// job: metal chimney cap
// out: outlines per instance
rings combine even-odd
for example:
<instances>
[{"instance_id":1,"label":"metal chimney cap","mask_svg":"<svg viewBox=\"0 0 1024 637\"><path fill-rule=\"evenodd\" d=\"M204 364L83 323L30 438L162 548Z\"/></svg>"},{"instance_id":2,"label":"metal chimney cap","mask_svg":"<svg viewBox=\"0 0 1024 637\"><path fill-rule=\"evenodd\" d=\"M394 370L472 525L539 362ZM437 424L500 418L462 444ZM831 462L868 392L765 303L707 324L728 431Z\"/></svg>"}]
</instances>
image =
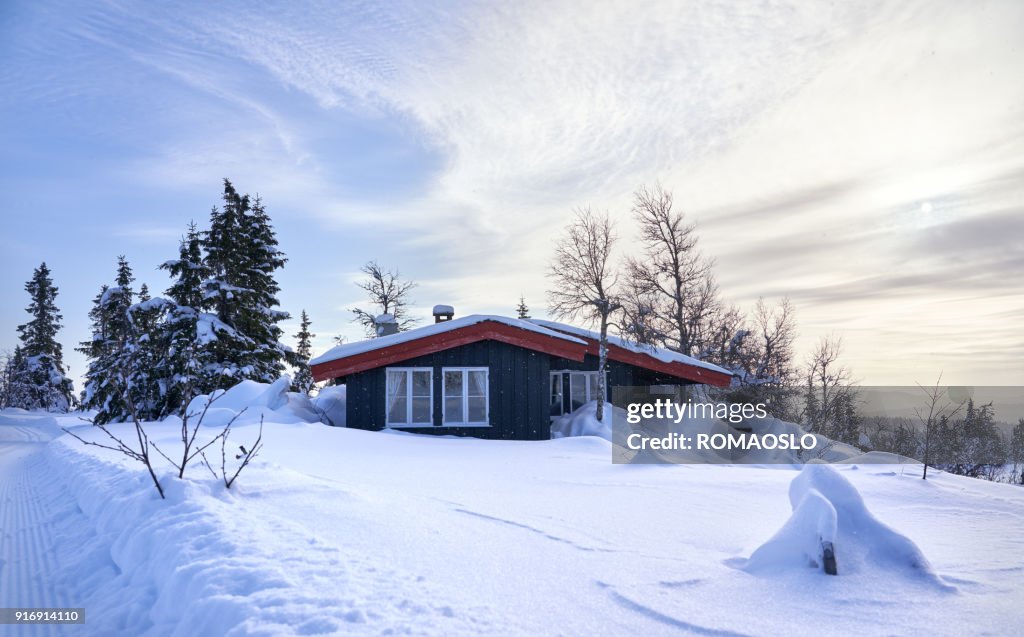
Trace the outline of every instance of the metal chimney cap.
<instances>
[{"instance_id":1,"label":"metal chimney cap","mask_svg":"<svg viewBox=\"0 0 1024 637\"><path fill-rule=\"evenodd\" d=\"M436 324L437 323L452 320L454 316L454 308L449 305L440 304L434 306L432 312Z\"/></svg>"}]
</instances>

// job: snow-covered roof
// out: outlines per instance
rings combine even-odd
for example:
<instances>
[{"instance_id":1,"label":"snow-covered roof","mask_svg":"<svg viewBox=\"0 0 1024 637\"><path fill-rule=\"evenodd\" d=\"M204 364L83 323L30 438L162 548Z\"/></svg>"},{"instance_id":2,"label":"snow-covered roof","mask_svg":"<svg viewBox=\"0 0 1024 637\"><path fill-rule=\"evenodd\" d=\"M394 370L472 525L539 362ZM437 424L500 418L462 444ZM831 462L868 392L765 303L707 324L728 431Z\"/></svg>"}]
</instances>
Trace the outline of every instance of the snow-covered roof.
<instances>
[{"instance_id":1,"label":"snow-covered roof","mask_svg":"<svg viewBox=\"0 0 1024 637\"><path fill-rule=\"evenodd\" d=\"M391 335L336 346L319 356L309 361L309 365L317 365L405 343L455 330L486 321L491 321L576 344L585 345L585 341L560 331L553 330L526 320L512 318L495 315L470 315L451 320L432 324Z\"/></svg>"},{"instance_id":2,"label":"snow-covered roof","mask_svg":"<svg viewBox=\"0 0 1024 637\"><path fill-rule=\"evenodd\" d=\"M649 345L636 344L620 337L608 334L608 343L635 353L647 355L658 360L669 363L676 362L732 376L732 373L718 366L678 352ZM593 340L599 340L600 336L597 332L557 322L540 319L531 318L526 320L539 326Z\"/></svg>"}]
</instances>

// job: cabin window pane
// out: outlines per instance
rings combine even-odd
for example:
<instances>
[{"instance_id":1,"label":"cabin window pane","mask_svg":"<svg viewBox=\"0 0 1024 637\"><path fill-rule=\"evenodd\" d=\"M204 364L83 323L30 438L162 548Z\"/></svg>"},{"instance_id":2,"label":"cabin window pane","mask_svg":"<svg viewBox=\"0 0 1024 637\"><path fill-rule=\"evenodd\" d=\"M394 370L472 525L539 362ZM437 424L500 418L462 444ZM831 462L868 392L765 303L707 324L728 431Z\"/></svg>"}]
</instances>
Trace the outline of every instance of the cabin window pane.
<instances>
[{"instance_id":1,"label":"cabin window pane","mask_svg":"<svg viewBox=\"0 0 1024 637\"><path fill-rule=\"evenodd\" d=\"M470 397L468 400L468 422L480 423L481 422L486 422L487 418L487 406L485 397Z\"/></svg>"},{"instance_id":2,"label":"cabin window pane","mask_svg":"<svg viewBox=\"0 0 1024 637\"><path fill-rule=\"evenodd\" d=\"M446 370L443 375L444 377L444 421L447 423L459 423L464 422L463 405L463 372L460 370Z\"/></svg>"},{"instance_id":3,"label":"cabin window pane","mask_svg":"<svg viewBox=\"0 0 1024 637\"><path fill-rule=\"evenodd\" d=\"M571 407L573 411L579 408L589 400L587 389L587 374L583 373L572 373L570 376L570 389Z\"/></svg>"},{"instance_id":4,"label":"cabin window pane","mask_svg":"<svg viewBox=\"0 0 1024 637\"><path fill-rule=\"evenodd\" d=\"M412 398L412 422L418 424L432 424L432 410L431 399L428 397L424 398L420 397Z\"/></svg>"},{"instance_id":5,"label":"cabin window pane","mask_svg":"<svg viewBox=\"0 0 1024 637\"><path fill-rule=\"evenodd\" d=\"M551 385L550 390L549 410L551 416L559 416L563 414L563 392L562 388L563 374L552 372L550 376Z\"/></svg>"},{"instance_id":6,"label":"cabin window pane","mask_svg":"<svg viewBox=\"0 0 1024 637\"><path fill-rule=\"evenodd\" d=\"M483 370L469 370L468 375L469 379L468 396L473 397L485 397L487 393L487 372Z\"/></svg>"},{"instance_id":7,"label":"cabin window pane","mask_svg":"<svg viewBox=\"0 0 1024 637\"><path fill-rule=\"evenodd\" d=\"M407 423L407 374L402 370L388 370L387 375L387 423Z\"/></svg>"},{"instance_id":8,"label":"cabin window pane","mask_svg":"<svg viewBox=\"0 0 1024 637\"><path fill-rule=\"evenodd\" d=\"M413 393L413 397L431 397L431 372L427 371L412 371L413 384L412 389Z\"/></svg>"},{"instance_id":9,"label":"cabin window pane","mask_svg":"<svg viewBox=\"0 0 1024 637\"><path fill-rule=\"evenodd\" d=\"M467 389L467 422L478 423L487 421L487 370L469 370L468 375L469 381Z\"/></svg>"}]
</instances>

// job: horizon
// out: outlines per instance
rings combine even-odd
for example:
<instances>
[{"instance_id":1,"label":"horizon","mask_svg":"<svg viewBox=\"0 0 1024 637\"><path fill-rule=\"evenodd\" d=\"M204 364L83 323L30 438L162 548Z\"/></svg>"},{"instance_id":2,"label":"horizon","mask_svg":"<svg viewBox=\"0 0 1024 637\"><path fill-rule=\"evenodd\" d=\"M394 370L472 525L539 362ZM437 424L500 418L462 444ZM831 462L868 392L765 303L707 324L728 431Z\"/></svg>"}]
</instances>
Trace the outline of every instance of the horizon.
<instances>
[{"instance_id":1,"label":"horizon","mask_svg":"<svg viewBox=\"0 0 1024 637\"><path fill-rule=\"evenodd\" d=\"M521 294L536 318L545 317L546 271L555 243L577 207L607 210L618 223L620 258L635 249L629 202L636 187L661 184L696 226L702 252L712 257L723 298L749 312L758 297L793 300L798 332L795 361L801 362L818 338L835 333L843 338L842 362L864 386L942 384L976 386L1024 385L1024 288L1024 85L1019 80L1024 4L958 1L823 6L799 2L750 13L727 4L616 4L577 13L570 4L377 4L319 7L233 5L168 7L139 3L21 3L0 8L1 89L4 234L0 351L14 348L29 299L22 288L41 261L51 268L65 325L59 336L77 393L87 363L74 347L89 337L87 313L100 286L113 280L118 254L126 255L140 284L159 296L171 281L156 266L174 257L189 220L204 228L227 177L241 193L262 194L288 264L277 272L287 345L305 308L313 323L315 355L328 350L335 335L362 339L349 308L366 305L355 283L361 266L372 259L418 283L411 313L428 325L433 304L452 304L457 314L513 314Z\"/></svg>"}]
</instances>

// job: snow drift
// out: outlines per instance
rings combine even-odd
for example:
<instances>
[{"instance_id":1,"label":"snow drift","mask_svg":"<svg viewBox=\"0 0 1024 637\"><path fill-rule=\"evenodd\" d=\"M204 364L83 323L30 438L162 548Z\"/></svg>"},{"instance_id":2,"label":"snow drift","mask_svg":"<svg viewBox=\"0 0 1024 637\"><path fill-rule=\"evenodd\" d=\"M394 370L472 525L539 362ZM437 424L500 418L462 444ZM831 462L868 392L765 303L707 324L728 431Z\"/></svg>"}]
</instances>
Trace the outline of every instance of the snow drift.
<instances>
[{"instance_id":1,"label":"snow drift","mask_svg":"<svg viewBox=\"0 0 1024 637\"><path fill-rule=\"evenodd\" d=\"M256 423L262 417L265 421L288 424L318 422L320 417L309 397L302 393L290 392L291 378L284 376L269 384L245 380L227 390L217 390L210 394L196 396L189 404L186 413L197 418L204 413L203 426L224 426L234 418L235 424Z\"/></svg>"},{"instance_id":2,"label":"snow drift","mask_svg":"<svg viewBox=\"0 0 1024 637\"><path fill-rule=\"evenodd\" d=\"M604 421L598 421L596 417L597 400L588 402L571 413L563 415L554 419L551 425L551 438L555 439L559 438L579 436L597 436L610 441L613 439L613 430L612 423L617 419L624 419L626 415L624 410L615 407L609 402L605 402Z\"/></svg>"},{"instance_id":3,"label":"snow drift","mask_svg":"<svg viewBox=\"0 0 1024 637\"><path fill-rule=\"evenodd\" d=\"M765 575L809 567L820 568L824 562L824 546L831 545L835 547L838 575L855 575L876 571L899 574L933 584L944 589L955 590L942 581L913 541L880 521L869 511L856 488L833 468L823 464L807 464L789 487L789 499L794 513L778 532L753 552L749 559L731 563L750 573Z\"/></svg>"},{"instance_id":4,"label":"snow drift","mask_svg":"<svg viewBox=\"0 0 1024 637\"><path fill-rule=\"evenodd\" d=\"M325 424L340 427L345 427L347 423L346 414L346 406L347 394L345 385L323 387L318 393L316 397L312 399L313 406Z\"/></svg>"}]
</instances>

